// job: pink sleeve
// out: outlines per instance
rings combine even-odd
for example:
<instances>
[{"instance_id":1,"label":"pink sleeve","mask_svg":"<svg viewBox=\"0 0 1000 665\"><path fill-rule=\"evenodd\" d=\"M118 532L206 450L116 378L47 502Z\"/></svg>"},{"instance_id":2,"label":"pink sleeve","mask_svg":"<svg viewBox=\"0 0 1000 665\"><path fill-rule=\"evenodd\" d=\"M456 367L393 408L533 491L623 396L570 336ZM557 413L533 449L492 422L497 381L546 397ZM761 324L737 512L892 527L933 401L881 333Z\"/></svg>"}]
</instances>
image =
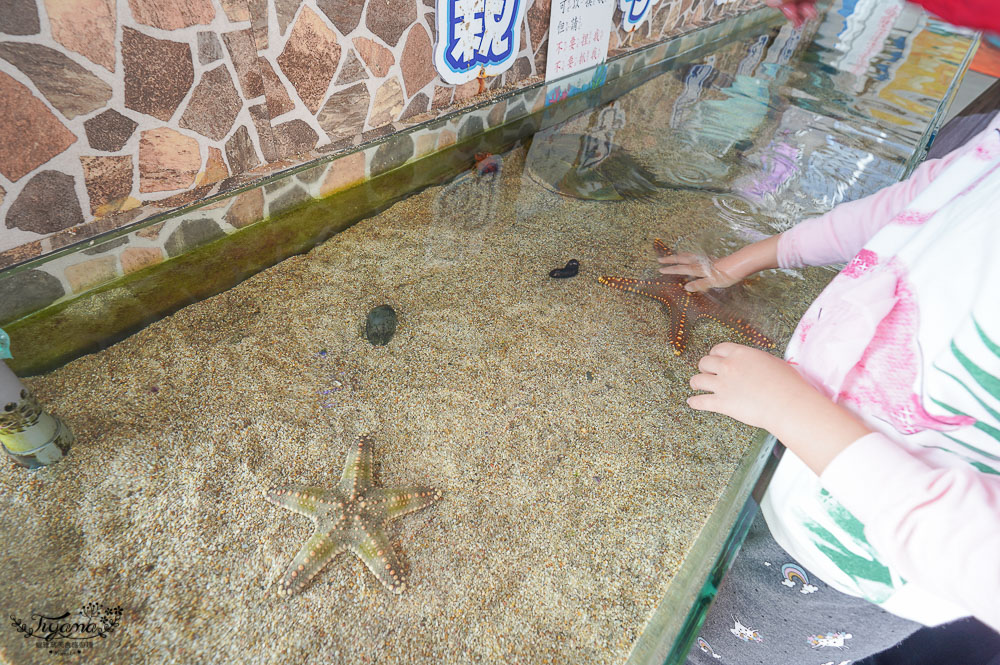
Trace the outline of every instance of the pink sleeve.
<instances>
[{"instance_id":1,"label":"pink sleeve","mask_svg":"<svg viewBox=\"0 0 1000 665\"><path fill-rule=\"evenodd\" d=\"M860 438L834 458L821 475L822 484L865 525L865 535L871 544L908 579L941 596L955 601L992 628L1000 630L1000 527L1000 477L979 472L970 467L933 468L880 433L873 433Z\"/></svg>"},{"instance_id":2,"label":"pink sleeve","mask_svg":"<svg viewBox=\"0 0 1000 665\"><path fill-rule=\"evenodd\" d=\"M869 239L908 205L947 166L975 143L975 138L940 159L926 161L907 179L861 199L840 204L824 215L805 220L781 234L778 242L777 255L779 267L786 268L814 265L825 265L846 262L855 256Z\"/></svg>"}]
</instances>

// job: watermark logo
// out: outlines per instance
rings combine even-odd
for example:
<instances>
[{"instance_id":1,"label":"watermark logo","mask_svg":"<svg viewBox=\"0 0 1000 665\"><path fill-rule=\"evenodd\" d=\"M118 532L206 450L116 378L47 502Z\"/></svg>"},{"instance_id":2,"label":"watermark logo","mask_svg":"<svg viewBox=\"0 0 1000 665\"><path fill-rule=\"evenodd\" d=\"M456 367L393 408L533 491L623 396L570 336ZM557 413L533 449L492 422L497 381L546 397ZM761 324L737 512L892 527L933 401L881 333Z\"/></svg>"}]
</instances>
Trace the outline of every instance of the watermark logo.
<instances>
[{"instance_id":1,"label":"watermark logo","mask_svg":"<svg viewBox=\"0 0 1000 665\"><path fill-rule=\"evenodd\" d=\"M10 616L11 624L26 639L34 639L36 648L47 650L51 654L79 654L91 649L115 631L119 626L122 615L122 607L110 608L100 603L89 602L75 612L49 613L33 612L25 621L12 614Z\"/></svg>"}]
</instances>

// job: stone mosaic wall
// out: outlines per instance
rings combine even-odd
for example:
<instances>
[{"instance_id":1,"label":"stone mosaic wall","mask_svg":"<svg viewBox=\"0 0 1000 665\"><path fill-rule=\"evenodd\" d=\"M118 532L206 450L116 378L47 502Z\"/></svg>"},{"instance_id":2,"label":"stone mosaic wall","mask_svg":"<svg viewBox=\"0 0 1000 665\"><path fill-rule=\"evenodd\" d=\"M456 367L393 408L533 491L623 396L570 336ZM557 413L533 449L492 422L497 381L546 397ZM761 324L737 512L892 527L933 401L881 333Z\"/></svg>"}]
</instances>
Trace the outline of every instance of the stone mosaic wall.
<instances>
[{"instance_id":1,"label":"stone mosaic wall","mask_svg":"<svg viewBox=\"0 0 1000 665\"><path fill-rule=\"evenodd\" d=\"M510 89L532 84L544 76L550 0L530 0L522 36L523 47L512 69L488 82L482 94L477 80L460 86L445 85L433 70L434 0L5 0L0 27L0 269L240 186L273 172L358 145ZM611 54L630 50L755 7L757 0L661 0L651 20L633 34L612 34ZM118 276L168 258L169 248L140 244L96 267L79 255L67 261L58 286L68 295L93 285L96 271ZM267 214L263 201L229 200L225 216L238 207L238 222L225 221L206 232L223 233Z\"/></svg>"}]
</instances>

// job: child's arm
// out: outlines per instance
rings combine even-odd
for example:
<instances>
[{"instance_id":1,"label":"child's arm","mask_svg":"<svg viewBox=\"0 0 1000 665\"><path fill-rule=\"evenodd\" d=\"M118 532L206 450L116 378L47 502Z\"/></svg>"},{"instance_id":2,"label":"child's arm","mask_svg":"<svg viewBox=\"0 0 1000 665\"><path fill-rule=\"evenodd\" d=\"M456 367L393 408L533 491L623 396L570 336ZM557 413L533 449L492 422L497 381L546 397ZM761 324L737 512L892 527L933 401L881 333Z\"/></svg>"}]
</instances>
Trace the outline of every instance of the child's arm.
<instances>
[{"instance_id":1,"label":"child's arm","mask_svg":"<svg viewBox=\"0 0 1000 665\"><path fill-rule=\"evenodd\" d=\"M780 267L784 268L842 263L851 259L877 231L890 222L957 157L978 145L974 139L940 159L926 161L907 179L859 200L842 203L824 215L803 221L785 232L748 245L729 255L713 261L694 254L679 254L660 258L659 262L665 265L658 272L665 274L687 275L695 278L684 286L690 292L730 286L761 270Z\"/></svg>"},{"instance_id":2,"label":"child's arm","mask_svg":"<svg viewBox=\"0 0 1000 665\"><path fill-rule=\"evenodd\" d=\"M720 413L771 432L820 476L825 487L865 525L865 536L904 576L943 596L954 600L992 627L1000 631L1000 488L1000 477L979 473L970 468L932 468L881 434L875 433L851 413L816 390L787 363L763 351L726 342L713 348L697 365L701 373L691 379L692 388L708 392L687 399L692 408Z\"/></svg>"}]
</instances>

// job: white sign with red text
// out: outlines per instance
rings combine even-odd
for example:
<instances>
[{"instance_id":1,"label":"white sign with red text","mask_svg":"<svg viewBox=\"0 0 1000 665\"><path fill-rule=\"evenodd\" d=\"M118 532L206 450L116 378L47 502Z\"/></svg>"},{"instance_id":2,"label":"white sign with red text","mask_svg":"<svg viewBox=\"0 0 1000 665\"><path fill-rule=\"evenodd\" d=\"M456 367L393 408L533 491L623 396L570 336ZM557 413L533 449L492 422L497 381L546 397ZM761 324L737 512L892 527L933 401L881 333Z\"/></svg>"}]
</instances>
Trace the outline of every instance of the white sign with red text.
<instances>
[{"instance_id":1,"label":"white sign with red text","mask_svg":"<svg viewBox=\"0 0 1000 665\"><path fill-rule=\"evenodd\" d=\"M551 8L546 69L546 81L552 81L596 66L606 61L615 0L552 0Z\"/></svg>"}]
</instances>

